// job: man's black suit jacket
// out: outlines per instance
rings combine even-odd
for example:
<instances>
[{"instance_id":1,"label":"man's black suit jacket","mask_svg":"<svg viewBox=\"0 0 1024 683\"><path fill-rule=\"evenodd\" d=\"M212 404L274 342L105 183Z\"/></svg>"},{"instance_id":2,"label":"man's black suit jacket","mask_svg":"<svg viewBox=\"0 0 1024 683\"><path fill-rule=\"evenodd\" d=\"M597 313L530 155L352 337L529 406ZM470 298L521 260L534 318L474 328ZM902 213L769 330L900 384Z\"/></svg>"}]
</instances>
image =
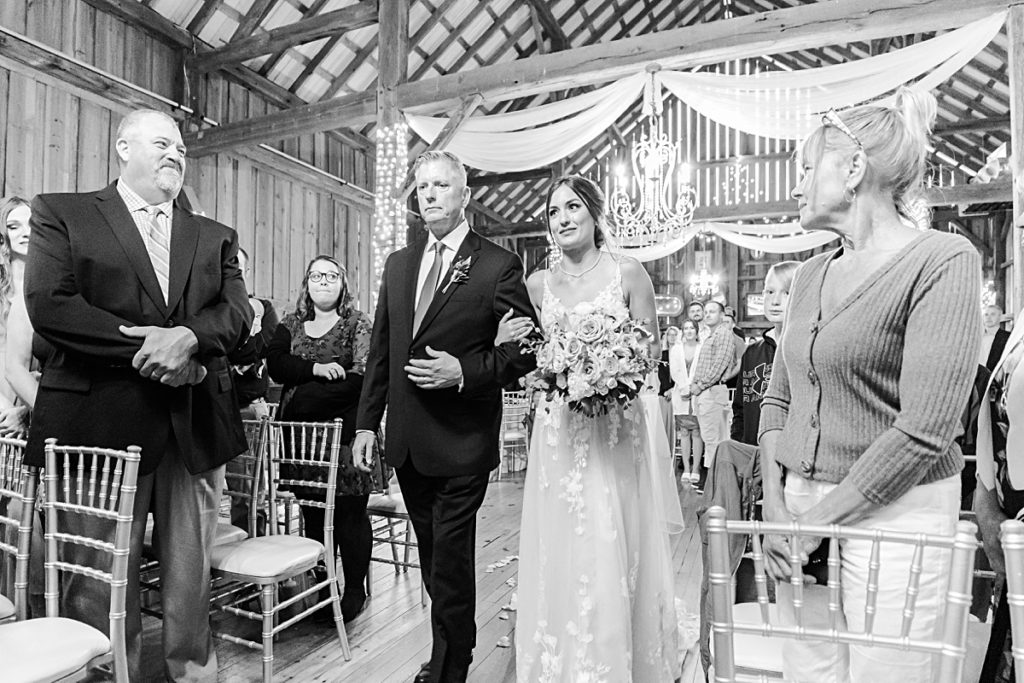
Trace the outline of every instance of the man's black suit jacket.
<instances>
[{"instance_id":1,"label":"man's black suit jacket","mask_svg":"<svg viewBox=\"0 0 1024 683\"><path fill-rule=\"evenodd\" d=\"M452 275L446 272L415 337L412 332L418 271L426 244L426 237L390 255L385 265L374 322L371 346L357 420L357 430L377 430L386 409L385 456L388 463L397 469L410 457L417 471L428 476L458 476L487 473L499 464L498 439L502 409L501 388L535 367L532 355L521 353L517 343L493 346L499 320L511 307L517 316L535 317L524 282L520 257L470 231L451 263L469 258L468 279L446 286ZM461 362L464 378L463 389L423 390L409 381L404 368L410 358L427 358L426 347L450 353Z\"/></svg>"},{"instance_id":2,"label":"man's black suit jacket","mask_svg":"<svg viewBox=\"0 0 1024 683\"><path fill-rule=\"evenodd\" d=\"M201 473L223 464L246 448L226 357L247 335L253 317L237 261L238 239L232 229L174 206L170 247L169 301L166 305L143 240L114 183L95 193L38 195L32 203L32 232L25 278L26 305L35 330L56 348L44 367L32 418L26 463L42 465L44 439L54 437L62 444L119 448L135 445L142 447L141 473L154 471L173 437L190 473ZM198 338L198 358L209 374L197 385L173 388L140 376L130 363L143 341L124 337L118 326L188 326Z\"/></svg>"}]
</instances>

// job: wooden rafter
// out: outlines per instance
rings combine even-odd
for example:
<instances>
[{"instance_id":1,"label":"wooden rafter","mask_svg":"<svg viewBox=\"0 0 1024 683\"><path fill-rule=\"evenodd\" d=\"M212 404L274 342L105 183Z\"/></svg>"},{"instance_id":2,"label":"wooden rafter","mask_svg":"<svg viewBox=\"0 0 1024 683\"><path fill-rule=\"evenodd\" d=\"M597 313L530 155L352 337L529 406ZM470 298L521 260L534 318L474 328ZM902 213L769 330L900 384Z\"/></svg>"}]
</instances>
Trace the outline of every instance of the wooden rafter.
<instances>
[{"instance_id":1,"label":"wooden rafter","mask_svg":"<svg viewBox=\"0 0 1024 683\"><path fill-rule=\"evenodd\" d=\"M282 51L292 46L322 39L377 23L378 14L376 0L364 0L356 4L309 18L262 33L241 38L226 45L203 54L195 60L195 67L201 71L209 71L231 64L237 64L262 55Z\"/></svg>"},{"instance_id":2,"label":"wooden rafter","mask_svg":"<svg viewBox=\"0 0 1024 683\"><path fill-rule=\"evenodd\" d=\"M270 57L259 67L259 73L265 76L269 77L277 65L287 52L287 50L276 53ZM296 9L301 12L303 20L316 16L328 1L326 0L315 0L307 7L300 7L296 6Z\"/></svg>"},{"instance_id":3,"label":"wooden rafter","mask_svg":"<svg viewBox=\"0 0 1024 683\"><path fill-rule=\"evenodd\" d=\"M244 19L237 27L231 37L229 43L250 35L255 31L264 20L276 3L276 0L255 0L252 6L246 14Z\"/></svg>"},{"instance_id":4,"label":"wooden rafter","mask_svg":"<svg viewBox=\"0 0 1024 683\"><path fill-rule=\"evenodd\" d=\"M605 81L626 75L654 60L673 69L743 58L771 51L784 52L806 49L825 42L866 40L911 30L927 30L961 25L1009 5L1024 5L1024 0L977 0L966 7L958 0L838 0L672 30L503 63L421 81L403 83L397 90L399 108L428 113L452 109L462 97L476 92L492 100ZM205 153L226 148L367 123L374 117L355 117L352 109L375 95L364 91L339 107L333 101L310 104L282 113L230 124L192 138L192 146Z\"/></svg>"},{"instance_id":5,"label":"wooden rafter","mask_svg":"<svg viewBox=\"0 0 1024 683\"><path fill-rule=\"evenodd\" d=\"M221 4L221 0L204 0L199 10L194 16L187 26L187 31L192 34L198 36L217 9Z\"/></svg>"},{"instance_id":6,"label":"wooden rafter","mask_svg":"<svg viewBox=\"0 0 1024 683\"><path fill-rule=\"evenodd\" d=\"M535 12L539 22L547 35L550 42L550 51L555 52L564 50L569 47L570 43L560 23L555 17L547 0L526 0L534 12Z\"/></svg>"}]
</instances>

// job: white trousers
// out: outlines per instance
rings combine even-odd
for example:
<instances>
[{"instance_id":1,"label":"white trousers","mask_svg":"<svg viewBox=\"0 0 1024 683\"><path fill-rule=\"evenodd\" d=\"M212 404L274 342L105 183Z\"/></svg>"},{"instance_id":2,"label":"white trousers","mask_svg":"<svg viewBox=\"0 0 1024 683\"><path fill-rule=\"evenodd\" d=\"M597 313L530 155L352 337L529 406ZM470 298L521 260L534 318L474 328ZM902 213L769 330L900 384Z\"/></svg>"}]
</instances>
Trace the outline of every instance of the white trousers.
<instances>
[{"instance_id":1,"label":"white trousers","mask_svg":"<svg viewBox=\"0 0 1024 683\"><path fill-rule=\"evenodd\" d=\"M784 679L798 683L932 683L934 659L931 655L888 648L785 639L783 647ZM953 536L958 517L960 490L959 475L940 481L915 487L894 502L876 511L852 527ZM873 632L878 635L899 635L914 549L912 545L882 543L877 603ZM927 548L925 552L918 596L910 634L910 638L933 638L940 618L946 590L951 551ZM840 543L842 595L842 607L847 627L854 632L863 632L871 541L845 540ZM798 515L819 502L837 485L807 480L790 472L786 479L785 498L787 509ZM807 585L804 590L804 626L828 628L828 587ZM780 623L796 626L790 585L779 583L777 596Z\"/></svg>"},{"instance_id":2,"label":"white trousers","mask_svg":"<svg viewBox=\"0 0 1024 683\"><path fill-rule=\"evenodd\" d=\"M704 465L710 469L717 446L720 442L729 438L729 424L730 406L728 398L728 388L723 384L718 384L707 389L695 397L697 417L701 437L704 443Z\"/></svg>"}]
</instances>

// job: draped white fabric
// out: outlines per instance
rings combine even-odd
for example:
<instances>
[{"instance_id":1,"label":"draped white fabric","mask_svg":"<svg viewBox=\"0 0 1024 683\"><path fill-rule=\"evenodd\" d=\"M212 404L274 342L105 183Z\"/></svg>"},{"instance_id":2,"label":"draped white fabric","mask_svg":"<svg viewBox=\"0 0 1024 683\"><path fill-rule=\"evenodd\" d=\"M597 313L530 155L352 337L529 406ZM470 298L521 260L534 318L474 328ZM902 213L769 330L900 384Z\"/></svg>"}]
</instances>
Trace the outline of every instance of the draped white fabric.
<instances>
[{"instance_id":1,"label":"draped white fabric","mask_svg":"<svg viewBox=\"0 0 1024 683\"><path fill-rule=\"evenodd\" d=\"M610 252L631 256L643 262L656 260L670 255L683 248L695 237L703 231L717 236L744 248L770 253L794 253L814 249L837 239L837 234L825 231L803 231L798 222L784 224L759 226L746 224L704 222L695 224L676 239L648 246L623 248L615 244L613 236L605 235Z\"/></svg>"},{"instance_id":2,"label":"draped white fabric","mask_svg":"<svg viewBox=\"0 0 1024 683\"><path fill-rule=\"evenodd\" d=\"M644 87L645 74L636 74L584 95L512 113L473 117L466 120L446 149L457 154L464 163L472 167L495 172L520 171L549 165L586 145L614 123L637 97ZM432 142L446 124L448 119L405 114L409 125L423 139Z\"/></svg>"},{"instance_id":3,"label":"draped white fabric","mask_svg":"<svg viewBox=\"0 0 1024 683\"><path fill-rule=\"evenodd\" d=\"M851 62L812 69L744 75L663 71L656 74L659 83L692 107L716 122L756 135L793 139L803 137L819 124L821 112L874 99L920 76L919 87L932 89L952 76L991 41L1005 23L1005 11L928 40L888 53ZM641 93L648 75L640 72L583 95L516 112L468 118L447 147L473 168L497 172L522 171L547 165L576 152L610 126ZM449 119L407 114L408 124L425 140L432 143Z\"/></svg>"},{"instance_id":4,"label":"draped white fabric","mask_svg":"<svg viewBox=\"0 0 1024 683\"><path fill-rule=\"evenodd\" d=\"M663 86L696 110L714 121L751 134L772 138L797 139L805 137L821 123L821 113L831 108L840 108L875 99L924 74L917 86L926 89L937 87L965 65L994 38L1004 23L1006 13L1000 13L937 37L902 49L865 59L817 68L794 71L776 71L750 75L737 75L667 71L656 75ZM891 104L893 96L880 100L880 104Z\"/></svg>"}]
</instances>

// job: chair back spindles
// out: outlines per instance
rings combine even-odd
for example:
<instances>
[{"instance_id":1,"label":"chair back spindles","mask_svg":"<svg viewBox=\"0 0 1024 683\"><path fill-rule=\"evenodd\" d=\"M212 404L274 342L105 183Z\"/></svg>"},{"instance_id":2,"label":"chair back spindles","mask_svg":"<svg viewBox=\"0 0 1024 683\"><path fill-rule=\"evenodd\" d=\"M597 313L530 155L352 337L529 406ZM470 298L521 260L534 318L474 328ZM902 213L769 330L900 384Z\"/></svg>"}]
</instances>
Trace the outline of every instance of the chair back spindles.
<instances>
[{"instance_id":1,"label":"chair back spindles","mask_svg":"<svg viewBox=\"0 0 1024 683\"><path fill-rule=\"evenodd\" d=\"M76 573L110 584L109 630L112 648L115 681L128 681L128 672L125 645L125 626L130 540L140 458L140 448L132 446L125 451L102 448L59 446L54 439L47 439L45 447L46 463L44 472L45 492L45 597L47 617L56 617L59 613L59 575L61 571ZM81 536L63 531L65 517L85 515L111 521L114 527L113 542ZM61 545L86 547L105 552L110 558L110 571L62 559ZM58 476L63 479L58 487Z\"/></svg>"},{"instance_id":2,"label":"chair back spindles","mask_svg":"<svg viewBox=\"0 0 1024 683\"><path fill-rule=\"evenodd\" d=\"M1000 537L1005 560L1007 593L1007 600L1011 623L1012 653L1015 671L1024 671L1024 522L1014 519L1005 521L1001 524Z\"/></svg>"},{"instance_id":3,"label":"chair back spindles","mask_svg":"<svg viewBox=\"0 0 1024 683\"><path fill-rule=\"evenodd\" d=\"M961 682L966 655L967 619L971 597L970 589L976 547L975 524L961 520L953 536L892 532L834 525L823 526L726 520L725 510L716 506L707 512L709 580L712 603L712 629L715 683L731 683L738 680L767 680L738 672L734 634L810 640L929 653L937 659L936 683ZM898 633L894 623L892 633L876 633L876 618L883 545L914 546L907 573L906 593ZM767 608L767 590L763 588L765 564L761 535L784 536L790 541L791 594L789 599L797 624L770 623L771 614ZM804 578L799 556L801 538L828 538L828 624L810 627L804 616ZM849 631L842 610L841 538L870 543L863 630ZM942 620L931 636L913 635L912 622L918 615L917 603L921 593L921 578L924 562L940 561L929 553L939 551L948 556L948 588L944 597ZM1024 522L1006 522L1003 526L1003 546L1006 553L1011 612L1022 625L1012 631L1020 636L1013 646L1018 668L1024 669ZM759 611L758 618L733 616L732 568L729 558L729 534L751 535Z\"/></svg>"},{"instance_id":4,"label":"chair back spindles","mask_svg":"<svg viewBox=\"0 0 1024 683\"><path fill-rule=\"evenodd\" d=\"M839 525L831 525L832 533L829 537L829 548L827 562L829 593L828 600L829 628L837 632L844 622L844 617L842 613L841 552L839 543L833 540L839 537Z\"/></svg>"},{"instance_id":5,"label":"chair back spindles","mask_svg":"<svg viewBox=\"0 0 1024 683\"><path fill-rule=\"evenodd\" d=\"M879 588L879 578L881 562L881 532L877 530L872 541L871 549L868 566L868 575L866 585L864 624L864 633L869 635L873 633L874 625L874 618L877 611L877 599Z\"/></svg>"},{"instance_id":6,"label":"chair back spindles","mask_svg":"<svg viewBox=\"0 0 1024 683\"><path fill-rule=\"evenodd\" d=\"M924 541L915 544L914 553L911 563L910 572L903 613L903 620L901 626L901 636L909 637L916 607L916 601L920 591L920 580L923 568Z\"/></svg>"},{"instance_id":7,"label":"chair back spindles","mask_svg":"<svg viewBox=\"0 0 1024 683\"><path fill-rule=\"evenodd\" d=\"M728 682L734 680L736 672L734 664L735 660L733 637L731 605L733 601L731 566L729 556L728 543L709 544L709 567L708 578L712 600L713 615L712 634L715 656L715 681ZM724 509L715 505L709 510L707 520L707 530L709 538L726 537L726 514Z\"/></svg>"},{"instance_id":8,"label":"chair back spindles","mask_svg":"<svg viewBox=\"0 0 1024 683\"><path fill-rule=\"evenodd\" d=\"M36 468L24 466L23 461L25 440L8 437L0 437L0 562L6 562L5 555L10 556L14 562L13 595L9 596L15 606L14 618L19 621L27 618L29 555L35 503L37 474ZM9 534L14 537L8 543Z\"/></svg>"}]
</instances>

